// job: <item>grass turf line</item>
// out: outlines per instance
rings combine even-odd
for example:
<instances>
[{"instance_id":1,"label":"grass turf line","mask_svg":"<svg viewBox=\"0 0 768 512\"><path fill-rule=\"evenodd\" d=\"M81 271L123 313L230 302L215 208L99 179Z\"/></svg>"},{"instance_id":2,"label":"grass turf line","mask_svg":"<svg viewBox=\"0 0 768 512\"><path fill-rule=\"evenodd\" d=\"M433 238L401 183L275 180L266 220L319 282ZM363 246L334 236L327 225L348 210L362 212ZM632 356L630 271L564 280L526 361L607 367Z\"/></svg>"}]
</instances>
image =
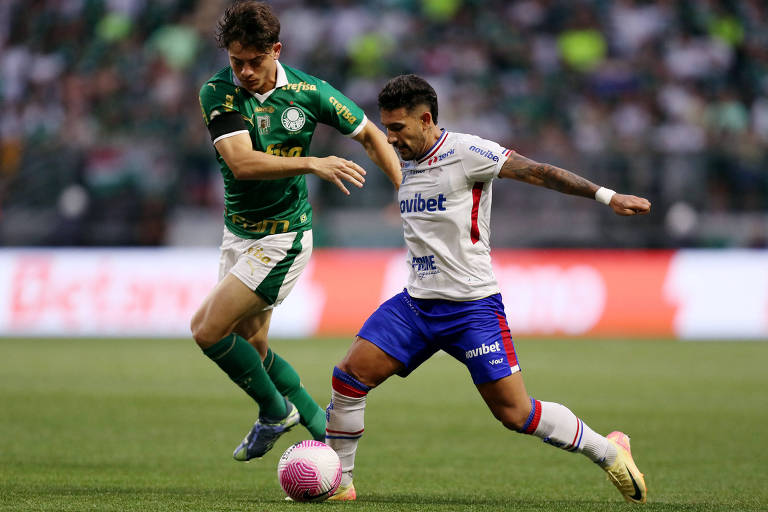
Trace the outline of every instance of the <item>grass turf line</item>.
<instances>
[{"instance_id":1,"label":"grass turf line","mask_svg":"<svg viewBox=\"0 0 768 512\"><path fill-rule=\"evenodd\" d=\"M258 414L248 398L188 340L0 339L0 510L296 511L298 507L354 507L355 511L435 510L591 511L629 509L601 471L582 456L556 450L531 437L510 433L498 424L481 401L465 369L449 356L436 356L406 380L395 377L370 394L366 416L366 433L361 441L356 468L357 503L296 504L283 502L276 476L277 458L291 443L309 437L302 428L290 433L262 460L244 464L233 461L230 454ZM599 433L621 428L630 434L637 464L647 475L650 499L644 510L680 511L766 510L768 490L765 486L768 438L768 378L764 369L768 343L681 343L652 341L518 340L516 344L529 393L540 399L564 403ZM275 340L272 347L298 369L307 388L323 406L328 402L331 369L347 350L348 339Z\"/></svg>"}]
</instances>

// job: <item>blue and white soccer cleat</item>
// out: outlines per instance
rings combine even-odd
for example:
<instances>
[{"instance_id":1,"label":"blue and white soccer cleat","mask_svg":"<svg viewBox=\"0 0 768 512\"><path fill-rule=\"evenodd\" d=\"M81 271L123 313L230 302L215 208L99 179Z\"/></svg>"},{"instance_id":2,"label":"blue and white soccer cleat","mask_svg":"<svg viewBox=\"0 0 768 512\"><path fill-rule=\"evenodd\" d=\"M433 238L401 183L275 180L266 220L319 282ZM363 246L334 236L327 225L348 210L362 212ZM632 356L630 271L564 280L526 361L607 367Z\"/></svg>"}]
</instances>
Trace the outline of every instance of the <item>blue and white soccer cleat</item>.
<instances>
[{"instance_id":1,"label":"blue and white soccer cleat","mask_svg":"<svg viewBox=\"0 0 768 512\"><path fill-rule=\"evenodd\" d=\"M296 407L286 399L286 408L288 412L285 418L275 423L268 423L259 418L255 423L251 430L235 450L233 454L234 459L240 461L248 461L254 458L259 458L266 454L273 446L278 438L300 422L300 416Z\"/></svg>"},{"instance_id":2,"label":"blue and white soccer cleat","mask_svg":"<svg viewBox=\"0 0 768 512\"><path fill-rule=\"evenodd\" d=\"M632 457L630 447L630 437L621 432L613 431L605 437L616 447L617 453L616 459L611 466L603 467L612 483L615 485L624 497L626 501L636 503L646 503L647 491L644 476L637 467Z\"/></svg>"}]
</instances>

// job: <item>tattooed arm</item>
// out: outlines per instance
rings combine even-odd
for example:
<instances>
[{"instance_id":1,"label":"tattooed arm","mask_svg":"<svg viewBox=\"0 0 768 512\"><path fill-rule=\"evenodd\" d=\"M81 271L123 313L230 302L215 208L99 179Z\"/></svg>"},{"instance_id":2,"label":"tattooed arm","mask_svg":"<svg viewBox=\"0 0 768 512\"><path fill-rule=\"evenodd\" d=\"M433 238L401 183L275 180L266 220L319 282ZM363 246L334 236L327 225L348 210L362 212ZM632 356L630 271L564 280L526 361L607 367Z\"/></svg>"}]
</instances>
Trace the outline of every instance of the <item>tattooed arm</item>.
<instances>
[{"instance_id":1,"label":"tattooed arm","mask_svg":"<svg viewBox=\"0 0 768 512\"><path fill-rule=\"evenodd\" d=\"M513 152L503 165L500 172L499 177L513 179L535 185L544 187L567 194L580 196L594 199L599 186L584 178L567 170L545 163L540 163ZM616 214L628 216L638 214L647 214L650 210L651 203L646 199L635 196L616 193L611 199L609 204Z\"/></svg>"}]
</instances>

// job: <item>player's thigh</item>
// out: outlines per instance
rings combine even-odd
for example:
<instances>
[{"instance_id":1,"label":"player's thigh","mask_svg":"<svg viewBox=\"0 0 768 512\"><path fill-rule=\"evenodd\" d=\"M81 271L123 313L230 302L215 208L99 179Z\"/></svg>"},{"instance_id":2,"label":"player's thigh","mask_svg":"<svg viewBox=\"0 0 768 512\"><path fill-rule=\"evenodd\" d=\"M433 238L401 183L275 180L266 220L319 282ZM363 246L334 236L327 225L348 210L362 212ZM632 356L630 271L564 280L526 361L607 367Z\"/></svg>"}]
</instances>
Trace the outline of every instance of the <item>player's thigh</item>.
<instances>
[{"instance_id":1,"label":"player's thigh","mask_svg":"<svg viewBox=\"0 0 768 512\"><path fill-rule=\"evenodd\" d=\"M434 327L441 342L441 348L467 367L475 385L498 380L513 374L520 369L513 341L510 334L500 297L498 295L463 303L452 303L448 302L433 310L436 316L442 318L439 323L435 322Z\"/></svg>"},{"instance_id":2,"label":"player's thigh","mask_svg":"<svg viewBox=\"0 0 768 512\"><path fill-rule=\"evenodd\" d=\"M407 294L403 292L384 302L368 318L358 333L358 339L353 346L345 361L353 376L365 384L371 386L377 385L394 373L405 377L439 349L425 334L425 326L413 307Z\"/></svg>"},{"instance_id":3,"label":"player's thigh","mask_svg":"<svg viewBox=\"0 0 768 512\"><path fill-rule=\"evenodd\" d=\"M293 232L271 235L258 239L244 239L225 233L220 268L220 278L226 274L234 275L256 294L262 298L269 308L278 306L289 294L309 261L313 246L312 230L300 232Z\"/></svg>"},{"instance_id":4,"label":"player's thigh","mask_svg":"<svg viewBox=\"0 0 768 512\"><path fill-rule=\"evenodd\" d=\"M193 337L204 348L214 343L237 328L241 330L240 334L247 338L258 336L268 329L271 314L260 314L279 304L288 295L309 260L312 249L312 231L271 235L260 239L243 239L224 229L220 251L219 282L193 317L192 324Z\"/></svg>"}]
</instances>

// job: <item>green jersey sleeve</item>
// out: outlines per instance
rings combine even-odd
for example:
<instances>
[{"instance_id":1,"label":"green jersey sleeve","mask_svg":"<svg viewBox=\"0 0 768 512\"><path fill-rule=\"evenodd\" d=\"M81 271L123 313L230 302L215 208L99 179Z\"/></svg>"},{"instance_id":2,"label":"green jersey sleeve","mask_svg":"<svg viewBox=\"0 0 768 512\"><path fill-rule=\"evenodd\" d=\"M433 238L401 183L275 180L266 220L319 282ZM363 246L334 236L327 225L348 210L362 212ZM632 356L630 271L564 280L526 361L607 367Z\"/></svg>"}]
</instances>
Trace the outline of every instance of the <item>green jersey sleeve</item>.
<instances>
[{"instance_id":1,"label":"green jersey sleeve","mask_svg":"<svg viewBox=\"0 0 768 512\"><path fill-rule=\"evenodd\" d=\"M354 136L361 130L364 125L366 118L364 111L351 100L344 95L325 81L318 83L318 90L320 99L319 112L319 121L334 127L343 134L349 136Z\"/></svg>"},{"instance_id":2,"label":"green jersey sleeve","mask_svg":"<svg viewBox=\"0 0 768 512\"><path fill-rule=\"evenodd\" d=\"M199 94L199 98L203 116L206 126L210 124L213 119L222 114L229 112L239 112L239 89L233 83L220 79L218 74L203 85Z\"/></svg>"}]
</instances>

